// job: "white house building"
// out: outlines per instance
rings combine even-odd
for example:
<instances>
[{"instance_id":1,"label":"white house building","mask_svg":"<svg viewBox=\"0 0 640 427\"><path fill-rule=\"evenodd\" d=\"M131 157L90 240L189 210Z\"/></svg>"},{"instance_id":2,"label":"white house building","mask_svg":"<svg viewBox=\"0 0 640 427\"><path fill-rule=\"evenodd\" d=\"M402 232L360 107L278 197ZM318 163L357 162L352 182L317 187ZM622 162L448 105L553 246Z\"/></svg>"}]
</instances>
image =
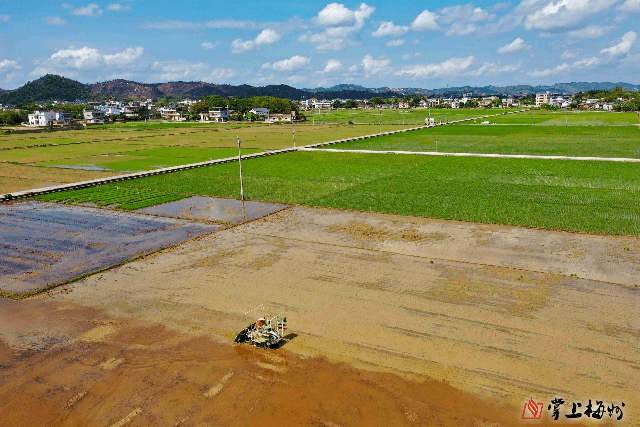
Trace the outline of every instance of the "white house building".
<instances>
[{"instance_id":1,"label":"white house building","mask_svg":"<svg viewBox=\"0 0 640 427\"><path fill-rule=\"evenodd\" d=\"M265 118L269 116L269 109L267 108L254 108L249 111L249 112L258 116L265 117Z\"/></svg>"},{"instance_id":2,"label":"white house building","mask_svg":"<svg viewBox=\"0 0 640 427\"><path fill-rule=\"evenodd\" d=\"M181 113L174 107L164 107L159 110L162 118L166 120L175 121L186 121L186 118L182 117Z\"/></svg>"},{"instance_id":3,"label":"white house building","mask_svg":"<svg viewBox=\"0 0 640 427\"><path fill-rule=\"evenodd\" d=\"M538 107L541 105L546 104L550 104L550 95L547 91L547 93L542 93L536 94L536 107Z\"/></svg>"},{"instance_id":4,"label":"white house building","mask_svg":"<svg viewBox=\"0 0 640 427\"><path fill-rule=\"evenodd\" d=\"M34 113L28 115L28 120L29 126L49 126L52 124L68 124L71 118L71 113L64 112L60 111L35 111Z\"/></svg>"},{"instance_id":5,"label":"white house building","mask_svg":"<svg viewBox=\"0 0 640 427\"><path fill-rule=\"evenodd\" d=\"M215 107L207 113L200 113L200 122L204 123L209 122L221 123L228 122L229 118L229 110L217 107Z\"/></svg>"},{"instance_id":6,"label":"white house building","mask_svg":"<svg viewBox=\"0 0 640 427\"><path fill-rule=\"evenodd\" d=\"M269 123L284 122L290 122L295 119L296 115L295 116L295 111L293 111L289 114L275 114L269 115L265 121L265 122Z\"/></svg>"},{"instance_id":7,"label":"white house building","mask_svg":"<svg viewBox=\"0 0 640 427\"><path fill-rule=\"evenodd\" d=\"M104 111L95 109L84 109L83 114L84 118L87 124L104 124L105 119L105 115Z\"/></svg>"}]
</instances>

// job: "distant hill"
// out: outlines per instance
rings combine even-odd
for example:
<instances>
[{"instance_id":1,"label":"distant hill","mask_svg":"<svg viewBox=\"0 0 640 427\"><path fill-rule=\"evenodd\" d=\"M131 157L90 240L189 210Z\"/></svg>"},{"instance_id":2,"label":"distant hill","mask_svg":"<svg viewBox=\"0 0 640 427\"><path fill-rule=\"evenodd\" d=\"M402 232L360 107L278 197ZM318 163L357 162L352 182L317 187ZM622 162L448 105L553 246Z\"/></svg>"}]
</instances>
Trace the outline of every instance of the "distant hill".
<instances>
[{"instance_id":1,"label":"distant hill","mask_svg":"<svg viewBox=\"0 0 640 427\"><path fill-rule=\"evenodd\" d=\"M462 93L467 93L493 95L512 95L526 93L554 92L561 93L567 93L586 92L592 90L610 90L618 86L630 91L640 91L640 85L636 85L620 82L616 83L608 82L572 82L570 83L558 83L550 86L542 85L537 86L525 85L501 86L491 86L477 87L467 86L444 88L430 89L410 88L398 89L406 93L420 93L428 96L435 95L448 95L452 96Z\"/></svg>"},{"instance_id":2,"label":"distant hill","mask_svg":"<svg viewBox=\"0 0 640 427\"><path fill-rule=\"evenodd\" d=\"M84 84L76 81L55 75L48 74L15 90L7 91L0 94L0 103L15 105L21 103L25 103L54 100L70 101L89 98L91 93Z\"/></svg>"},{"instance_id":3,"label":"distant hill","mask_svg":"<svg viewBox=\"0 0 640 427\"><path fill-rule=\"evenodd\" d=\"M112 96L118 98L127 98L150 99L160 98L163 94L151 85L138 83L131 81L120 79L110 81L86 85L87 89L91 92L106 96Z\"/></svg>"},{"instance_id":4,"label":"distant hill","mask_svg":"<svg viewBox=\"0 0 640 427\"><path fill-rule=\"evenodd\" d=\"M173 82L149 84L120 79L90 84L83 84L77 81L55 75L47 75L15 90L7 91L0 89L0 104L15 104L58 100L62 101L93 100L114 97L118 99L131 98L144 100L169 97L174 98L190 98L197 99L210 95L217 95L228 97L272 96L297 100L314 98L323 99L368 99L374 97L391 98L410 93L417 93L426 95L457 96L463 93L472 93L476 95L513 95L525 93L549 92L570 93L593 90L609 90L617 86L633 91L640 91L640 86L626 83L596 82L582 82L560 83L549 86L536 86L526 85L474 87L468 86L434 89L410 88L366 88L360 85L350 84L339 84L328 88L320 87L313 89L299 89L286 85L270 85L262 87L256 87L248 85L224 85L201 82Z\"/></svg>"},{"instance_id":5,"label":"distant hill","mask_svg":"<svg viewBox=\"0 0 640 427\"><path fill-rule=\"evenodd\" d=\"M71 79L53 75L47 75L37 80L29 83L20 88L0 94L0 103L7 104L15 104L31 102L44 102L52 100L68 101L106 98L113 97L120 99L127 98L144 99L157 99L166 97L177 98L192 98L196 99L210 95L219 95L225 97L231 97L273 96L295 100L313 98L369 98L375 96L379 96L387 98L397 96L392 92L383 92L373 89L366 89L352 85L339 85L332 88L342 90L330 90L326 89L310 91L296 88L286 85L269 85L262 87L256 87L248 85L224 85L201 82L173 82L149 84L120 79L86 85Z\"/></svg>"}]
</instances>

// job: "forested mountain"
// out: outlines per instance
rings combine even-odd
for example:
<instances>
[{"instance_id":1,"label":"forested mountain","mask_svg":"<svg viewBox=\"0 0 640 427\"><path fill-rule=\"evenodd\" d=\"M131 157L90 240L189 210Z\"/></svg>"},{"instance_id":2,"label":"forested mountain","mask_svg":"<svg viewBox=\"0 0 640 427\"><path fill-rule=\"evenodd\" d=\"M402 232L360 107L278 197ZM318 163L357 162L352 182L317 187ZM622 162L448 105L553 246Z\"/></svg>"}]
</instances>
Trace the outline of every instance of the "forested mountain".
<instances>
[{"instance_id":1,"label":"forested mountain","mask_svg":"<svg viewBox=\"0 0 640 427\"><path fill-rule=\"evenodd\" d=\"M432 96L436 95L457 96L463 93L472 93L476 95L511 95L524 93L553 92L565 93L586 92L592 90L610 90L617 86L632 91L640 91L640 86L626 83L594 82L582 82L560 83L549 86L534 86L526 85L474 87L468 86L434 89L410 88L366 88L360 85L348 84L335 85L329 88L299 89L286 85L270 85L262 87L256 87L248 85L225 85L202 82L173 82L149 84L120 79L91 84L86 84L56 75L47 75L15 90L7 91L0 89L0 104L13 105L24 103L43 102L56 100L68 102L78 100L84 101L111 98L121 99L130 98L142 100L163 98L186 99L200 99L206 96L218 95L225 98L232 97L246 98L260 96L270 96L295 100L314 98L323 99L368 99L373 97L392 98L408 93L416 93Z\"/></svg>"},{"instance_id":2,"label":"forested mountain","mask_svg":"<svg viewBox=\"0 0 640 427\"><path fill-rule=\"evenodd\" d=\"M0 94L0 103L14 105L22 103L28 103L55 100L68 101L83 100L91 97L91 93L84 84L70 79L55 75L45 75L44 77L28 83L17 89Z\"/></svg>"}]
</instances>

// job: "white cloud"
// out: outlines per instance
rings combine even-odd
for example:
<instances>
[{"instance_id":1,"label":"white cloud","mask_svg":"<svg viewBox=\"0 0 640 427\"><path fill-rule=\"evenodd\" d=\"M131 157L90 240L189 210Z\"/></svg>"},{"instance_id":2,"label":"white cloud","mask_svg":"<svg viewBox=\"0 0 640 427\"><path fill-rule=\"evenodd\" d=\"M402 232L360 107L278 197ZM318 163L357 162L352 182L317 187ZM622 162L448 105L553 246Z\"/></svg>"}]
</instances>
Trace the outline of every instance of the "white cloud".
<instances>
[{"instance_id":1,"label":"white cloud","mask_svg":"<svg viewBox=\"0 0 640 427\"><path fill-rule=\"evenodd\" d=\"M210 64L202 63L193 63L186 61L170 61L158 62L152 64L151 69L156 72L154 78L164 81L174 81L178 80L185 81L207 81L215 83L227 83L239 74L233 69L221 68L211 68Z\"/></svg>"},{"instance_id":2,"label":"white cloud","mask_svg":"<svg viewBox=\"0 0 640 427\"><path fill-rule=\"evenodd\" d=\"M397 76L408 76L414 79L425 78L435 78L446 75L448 76L461 74L465 72L470 68L474 61L474 56L470 56L466 57L454 57L440 63L434 64L418 65L403 67L403 69L395 73Z\"/></svg>"},{"instance_id":3,"label":"white cloud","mask_svg":"<svg viewBox=\"0 0 640 427\"><path fill-rule=\"evenodd\" d=\"M152 64L152 70L158 71L158 77L164 81L173 81L180 80L185 81L198 80L202 80L203 76L207 75L210 73L208 64L200 63L190 63L186 61L169 61L161 62L157 61Z\"/></svg>"},{"instance_id":4,"label":"white cloud","mask_svg":"<svg viewBox=\"0 0 640 427\"><path fill-rule=\"evenodd\" d=\"M459 5L442 8L438 10L440 21L447 23L474 23L484 21L492 20L496 18L495 14L490 13L485 9L478 7L473 7L471 3L464 5Z\"/></svg>"},{"instance_id":5,"label":"white cloud","mask_svg":"<svg viewBox=\"0 0 640 427\"><path fill-rule=\"evenodd\" d=\"M173 20L145 23L141 25L142 28L147 29L169 30L184 29L204 29L208 28L213 29L257 29L272 28L277 25L291 28L297 25L295 20L288 21L287 23L281 23L259 22L242 20L222 19L205 21L191 21Z\"/></svg>"},{"instance_id":6,"label":"white cloud","mask_svg":"<svg viewBox=\"0 0 640 427\"><path fill-rule=\"evenodd\" d=\"M627 12L640 12L640 0L627 0L621 5L620 5L618 9Z\"/></svg>"},{"instance_id":7,"label":"white cloud","mask_svg":"<svg viewBox=\"0 0 640 427\"><path fill-rule=\"evenodd\" d=\"M288 77L287 76L287 81L291 84L298 84L303 82L307 80L307 76L305 75L293 75Z\"/></svg>"},{"instance_id":8,"label":"white cloud","mask_svg":"<svg viewBox=\"0 0 640 427\"><path fill-rule=\"evenodd\" d=\"M576 53L572 53L568 51L564 51L560 56L560 58L564 60L573 59L577 58L579 55Z\"/></svg>"},{"instance_id":9,"label":"white cloud","mask_svg":"<svg viewBox=\"0 0 640 427\"><path fill-rule=\"evenodd\" d=\"M419 14L411 24L411 28L418 31L433 30L438 30L439 27L436 21L438 15L425 9L424 11Z\"/></svg>"},{"instance_id":10,"label":"white cloud","mask_svg":"<svg viewBox=\"0 0 640 427\"><path fill-rule=\"evenodd\" d=\"M594 39L602 37L611 31L614 27L608 26L593 25L587 27L576 30L569 31L566 36L572 39L583 40Z\"/></svg>"},{"instance_id":11,"label":"white cloud","mask_svg":"<svg viewBox=\"0 0 640 427\"><path fill-rule=\"evenodd\" d=\"M241 20L221 19L216 20L207 21L205 25L207 28L226 29L230 28L241 29L247 29L260 28L260 23L249 21Z\"/></svg>"},{"instance_id":12,"label":"white cloud","mask_svg":"<svg viewBox=\"0 0 640 427\"><path fill-rule=\"evenodd\" d=\"M496 11L503 10L509 7L511 3L507 2L501 2L503 3L498 3L493 6L490 8L492 11Z\"/></svg>"},{"instance_id":13,"label":"white cloud","mask_svg":"<svg viewBox=\"0 0 640 427\"><path fill-rule=\"evenodd\" d=\"M5 59L5 60L0 61L0 71L6 71L12 69L18 70L22 68L23 67L19 66L17 61L15 60L9 60Z\"/></svg>"},{"instance_id":14,"label":"white cloud","mask_svg":"<svg viewBox=\"0 0 640 427\"><path fill-rule=\"evenodd\" d=\"M132 8L128 5L123 5L118 3L114 3L107 6L106 10L111 11L117 12L126 11L130 10Z\"/></svg>"},{"instance_id":15,"label":"white cloud","mask_svg":"<svg viewBox=\"0 0 640 427\"><path fill-rule=\"evenodd\" d=\"M297 70L307 65L311 62L311 59L303 56L296 55L291 58L282 60L274 63L273 64L268 62L263 64L261 68L264 69L271 69L277 71L292 71Z\"/></svg>"},{"instance_id":16,"label":"white cloud","mask_svg":"<svg viewBox=\"0 0 640 427\"><path fill-rule=\"evenodd\" d=\"M66 20L56 16L48 16L46 17L45 18L45 23L48 25L66 25Z\"/></svg>"},{"instance_id":17,"label":"white cloud","mask_svg":"<svg viewBox=\"0 0 640 427\"><path fill-rule=\"evenodd\" d=\"M586 68L594 66L600 64L602 61L602 59L597 57L590 57L592 58L588 58L578 61L574 62L572 65L573 68L578 69Z\"/></svg>"},{"instance_id":18,"label":"white cloud","mask_svg":"<svg viewBox=\"0 0 640 427\"><path fill-rule=\"evenodd\" d=\"M315 44L316 48L319 52L325 52L333 50L342 50L348 46L358 44L351 40L351 34L355 33L363 27L365 22L376 9L362 2L357 9L351 10L338 3L332 3L326 7L312 20L319 25L327 27L324 31L317 33L307 32L299 37L297 41Z\"/></svg>"},{"instance_id":19,"label":"white cloud","mask_svg":"<svg viewBox=\"0 0 640 427\"><path fill-rule=\"evenodd\" d=\"M538 70L533 71L528 73L528 75L535 78L539 78L546 77L550 75L560 74L567 72L571 70L571 65L564 63L552 69Z\"/></svg>"},{"instance_id":20,"label":"white cloud","mask_svg":"<svg viewBox=\"0 0 640 427\"><path fill-rule=\"evenodd\" d=\"M281 34L274 30L270 29L265 29L253 40L249 40L245 41L241 39L237 39L232 42L231 47L232 53L238 54L254 48L261 45L272 44L277 42L282 39L282 34Z\"/></svg>"},{"instance_id":21,"label":"white cloud","mask_svg":"<svg viewBox=\"0 0 640 427\"><path fill-rule=\"evenodd\" d=\"M236 54L244 52L252 49L256 46L255 45L254 41L250 40L245 41L241 39L236 39L232 42L231 47L231 49L232 53Z\"/></svg>"},{"instance_id":22,"label":"white cloud","mask_svg":"<svg viewBox=\"0 0 640 427\"><path fill-rule=\"evenodd\" d=\"M335 59L329 59L325 68L322 72L323 73L327 73L334 72L342 68L342 63L339 61Z\"/></svg>"},{"instance_id":23,"label":"white cloud","mask_svg":"<svg viewBox=\"0 0 640 427\"><path fill-rule=\"evenodd\" d=\"M4 14L6 15L0 15L0 22L9 23L11 19L11 17L12 16Z\"/></svg>"},{"instance_id":24,"label":"white cloud","mask_svg":"<svg viewBox=\"0 0 640 427\"><path fill-rule=\"evenodd\" d=\"M616 56L628 53L631 48L637 39L637 35L634 31L630 31L623 35L620 43L605 49L602 49L600 53L607 54L612 56Z\"/></svg>"},{"instance_id":25,"label":"white cloud","mask_svg":"<svg viewBox=\"0 0 640 427\"><path fill-rule=\"evenodd\" d=\"M392 60L382 57L376 60L370 55L368 54L363 58L362 63L366 77L377 75L381 75L388 74L392 70L390 66Z\"/></svg>"},{"instance_id":26,"label":"white cloud","mask_svg":"<svg viewBox=\"0 0 640 427\"><path fill-rule=\"evenodd\" d=\"M237 72L233 69L221 68L215 68L210 72L209 78L211 82L226 82L233 78L237 76Z\"/></svg>"},{"instance_id":27,"label":"white cloud","mask_svg":"<svg viewBox=\"0 0 640 427\"><path fill-rule=\"evenodd\" d=\"M402 59L404 60L408 60L410 59L419 57L421 54L418 52L411 54L406 54L402 55Z\"/></svg>"},{"instance_id":28,"label":"white cloud","mask_svg":"<svg viewBox=\"0 0 640 427\"><path fill-rule=\"evenodd\" d=\"M524 20L524 27L528 30L557 31L574 28L592 15L604 11L620 0L523 0L520 5L525 9L532 9L531 13L527 14Z\"/></svg>"},{"instance_id":29,"label":"white cloud","mask_svg":"<svg viewBox=\"0 0 640 427\"><path fill-rule=\"evenodd\" d=\"M462 24L456 23L452 25L446 33L447 36L461 36L470 34L477 30L477 27L473 24Z\"/></svg>"},{"instance_id":30,"label":"white cloud","mask_svg":"<svg viewBox=\"0 0 640 427\"><path fill-rule=\"evenodd\" d=\"M521 64L503 65L499 63L489 63L485 62L478 69L467 72L466 75L473 76L494 76L507 73L512 73L517 71L521 69Z\"/></svg>"},{"instance_id":31,"label":"white cloud","mask_svg":"<svg viewBox=\"0 0 640 427\"><path fill-rule=\"evenodd\" d=\"M602 59L597 57L593 57L589 58L586 58L582 60L571 63L573 64L564 63L553 68L541 70L535 70L528 73L528 75L535 78L539 78L546 77L550 75L554 75L566 73L576 70L581 69L592 67L601 63L602 63Z\"/></svg>"},{"instance_id":32,"label":"white cloud","mask_svg":"<svg viewBox=\"0 0 640 427\"><path fill-rule=\"evenodd\" d=\"M143 54L145 50L141 47L137 47L135 48L128 48L121 52L115 54L109 55L104 55L104 61L107 66L124 67L129 65L133 63L139 59Z\"/></svg>"},{"instance_id":33,"label":"white cloud","mask_svg":"<svg viewBox=\"0 0 640 427\"><path fill-rule=\"evenodd\" d=\"M89 48L85 46L85 47L78 49L73 49L61 50L53 54L48 60L50 64L58 68L92 69L98 68L103 65L104 61L103 55L100 54L97 49Z\"/></svg>"},{"instance_id":34,"label":"white cloud","mask_svg":"<svg viewBox=\"0 0 640 427\"><path fill-rule=\"evenodd\" d=\"M71 14L76 15L93 17L102 15L103 12L96 3L92 3L88 5L87 6L71 10Z\"/></svg>"},{"instance_id":35,"label":"white cloud","mask_svg":"<svg viewBox=\"0 0 640 427\"><path fill-rule=\"evenodd\" d=\"M203 42L201 45L201 49L204 50L210 50L218 46L219 44L219 42L214 43L216 44L209 42Z\"/></svg>"},{"instance_id":36,"label":"white cloud","mask_svg":"<svg viewBox=\"0 0 640 427\"><path fill-rule=\"evenodd\" d=\"M85 47L78 49L70 48L65 50L61 50L51 55L51 57L43 61L39 62L37 67L32 74L40 74L44 69L48 72L63 72L67 70L95 70L102 69L106 67L118 69L124 68L129 66L136 62L142 55L144 51L143 47L128 48L121 52L113 54L104 54L93 48Z\"/></svg>"},{"instance_id":37,"label":"white cloud","mask_svg":"<svg viewBox=\"0 0 640 427\"><path fill-rule=\"evenodd\" d=\"M405 43L404 39L395 39L397 40L392 40L386 43L386 46L389 47L397 47L405 44Z\"/></svg>"},{"instance_id":38,"label":"white cloud","mask_svg":"<svg viewBox=\"0 0 640 427\"><path fill-rule=\"evenodd\" d=\"M526 44L522 38L518 37L512 42L500 48L496 51L500 54L513 53L529 49L532 47Z\"/></svg>"},{"instance_id":39,"label":"white cloud","mask_svg":"<svg viewBox=\"0 0 640 427\"><path fill-rule=\"evenodd\" d=\"M196 28L196 24L186 21L171 20L169 21L163 21L143 24L141 28L150 29L167 30L188 29Z\"/></svg>"},{"instance_id":40,"label":"white cloud","mask_svg":"<svg viewBox=\"0 0 640 427\"><path fill-rule=\"evenodd\" d=\"M283 35L272 29L265 29L256 37L255 42L256 45L270 44L275 43L281 40L282 36Z\"/></svg>"},{"instance_id":41,"label":"white cloud","mask_svg":"<svg viewBox=\"0 0 640 427\"><path fill-rule=\"evenodd\" d=\"M406 33L410 28L406 26L398 26L394 25L392 21L388 22L382 22L376 31L371 34L374 38L375 37L400 36Z\"/></svg>"},{"instance_id":42,"label":"white cloud","mask_svg":"<svg viewBox=\"0 0 640 427\"><path fill-rule=\"evenodd\" d=\"M317 25L328 26L348 26L354 24L356 19L354 11L347 8L343 4L335 3L331 3L321 10L313 20Z\"/></svg>"}]
</instances>

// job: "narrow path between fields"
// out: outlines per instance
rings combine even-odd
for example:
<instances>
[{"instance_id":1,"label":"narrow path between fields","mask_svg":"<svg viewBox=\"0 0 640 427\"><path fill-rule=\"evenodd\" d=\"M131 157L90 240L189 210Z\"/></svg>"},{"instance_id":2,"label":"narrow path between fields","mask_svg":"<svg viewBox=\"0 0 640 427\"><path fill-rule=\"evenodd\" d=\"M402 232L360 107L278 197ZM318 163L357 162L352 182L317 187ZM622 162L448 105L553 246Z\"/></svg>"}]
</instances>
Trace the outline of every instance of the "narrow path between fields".
<instances>
[{"instance_id":1,"label":"narrow path between fields","mask_svg":"<svg viewBox=\"0 0 640 427\"><path fill-rule=\"evenodd\" d=\"M299 151L322 152L349 153L382 154L394 154L417 155L448 156L471 157L507 158L534 159L565 160L592 161L630 162L640 163L640 159L636 158L613 158L591 157L554 156L530 155L506 154L468 153L432 152L398 151L370 150L355 150L327 149L319 149L302 147L297 149Z\"/></svg>"}]
</instances>

